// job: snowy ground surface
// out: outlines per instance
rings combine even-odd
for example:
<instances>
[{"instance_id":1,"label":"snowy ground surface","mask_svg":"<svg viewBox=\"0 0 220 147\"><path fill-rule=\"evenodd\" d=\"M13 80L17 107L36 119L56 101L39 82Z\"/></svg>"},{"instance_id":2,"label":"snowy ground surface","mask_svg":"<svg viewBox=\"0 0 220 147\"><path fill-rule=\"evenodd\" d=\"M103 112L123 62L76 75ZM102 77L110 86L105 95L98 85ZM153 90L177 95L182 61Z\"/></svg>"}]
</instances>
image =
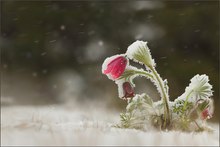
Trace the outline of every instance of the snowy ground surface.
<instances>
[{"instance_id":1,"label":"snowy ground surface","mask_svg":"<svg viewBox=\"0 0 220 147\"><path fill-rule=\"evenodd\" d=\"M41 106L37 107L31 106L5 106L1 108L1 145L66 145L189 145L193 146L202 145L212 145L219 146L219 124L210 124L217 130L213 133L204 132L200 133L184 133L175 131L167 132L152 131L144 132L136 130L126 129L119 129L110 126L119 120L118 112L106 111L105 109L97 107L92 109L83 107L79 109L68 106L58 106L54 105L52 106Z\"/></svg>"}]
</instances>

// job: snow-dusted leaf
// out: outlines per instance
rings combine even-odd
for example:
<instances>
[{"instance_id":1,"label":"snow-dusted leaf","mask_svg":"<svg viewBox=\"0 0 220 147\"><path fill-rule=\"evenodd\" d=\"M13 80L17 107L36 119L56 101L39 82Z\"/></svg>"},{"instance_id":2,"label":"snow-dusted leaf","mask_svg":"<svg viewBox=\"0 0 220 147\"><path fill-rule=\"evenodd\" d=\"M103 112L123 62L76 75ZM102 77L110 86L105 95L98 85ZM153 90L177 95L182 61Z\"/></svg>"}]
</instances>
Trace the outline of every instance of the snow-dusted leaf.
<instances>
[{"instance_id":1,"label":"snow-dusted leaf","mask_svg":"<svg viewBox=\"0 0 220 147\"><path fill-rule=\"evenodd\" d=\"M139 41L139 40L135 42L130 45L127 50L126 54L129 59L134 60L134 61L139 63L144 64L148 67L154 67L155 65L155 64L154 60L153 60L149 49L147 45L147 42L141 41Z\"/></svg>"},{"instance_id":2,"label":"snow-dusted leaf","mask_svg":"<svg viewBox=\"0 0 220 147\"><path fill-rule=\"evenodd\" d=\"M146 103L153 107L153 102L152 98L151 98L147 95L146 94L142 97L145 99Z\"/></svg>"},{"instance_id":3,"label":"snow-dusted leaf","mask_svg":"<svg viewBox=\"0 0 220 147\"><path fill-rule=\"evenodd\" d=\"M137 94L128 105L126 108L128 111L133 111L135 109L139 109L141 110L147 108L152 108L153 106L153 102L151 98L147 95L145 94L140 94L142 95Z\"/></svg>"},{"instance_id":4,"label":"snow-dusted leaf","mask_svg":"<svg viewBox=\"0 0 220 147\"><path fill-rule=\"evenodd\" d=\"M142 95L136 95L127 106L126 109L126 115L130 117L130 119L127 119L127 116L122 122L123 125L127 125L127 124L131 125L126 127L131 128L137 128L142 129L147 125L148 125L153 122L149 121L149 120L153 118L151 117L155 117L159 118L160 117L160 113L157 110L159 109L155 109L155 105L153 101L149 96L145 94L140 94Z\"/></svg>"},{"instance_id":5,"label":"snow-dusted leaf","mask_svg":"<svg viewBox=\"0 0 220 147\"><path fill-rule=\"evenodd\" d=\"M186 89L185 91L188 95L191 92L190 96L193 97L195 97L197 99L204 99L208 98L212 96L212 85L208 84L209 80L208 76L204 74L205 75L197 75L199 74L195 75L191 80L191 83L189 85Z\"/></svg>"},{"instance_id":6,"label":"snow-dusted leaf","mask_svg":"<svg viewBox=\"0 0 220 147\"><path fill-rule=\"evenodd\" d=\"M207 75L203 74L204 75L199 75L197 74L190 80L191 82L187 88L186 86L185 92L179 97L174 101L183 100L185 100L191 102L196 103L197 100L202 99L206 99L211 97L213 92L212 90L212 86L213 85L209 84L209 79Z\"/></svg>"}]
</instances>

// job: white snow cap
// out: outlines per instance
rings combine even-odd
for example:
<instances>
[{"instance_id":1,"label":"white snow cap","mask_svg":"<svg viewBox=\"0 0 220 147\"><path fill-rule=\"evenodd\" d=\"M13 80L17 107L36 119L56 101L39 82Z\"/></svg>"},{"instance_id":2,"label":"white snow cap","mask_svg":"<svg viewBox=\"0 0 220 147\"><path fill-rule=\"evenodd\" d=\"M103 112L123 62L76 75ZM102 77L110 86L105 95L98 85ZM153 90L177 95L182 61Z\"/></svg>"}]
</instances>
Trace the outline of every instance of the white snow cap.
<instances>
[{"instance_id":1,"label":"white snow cap","mask_svg":"<svg viewBox=\"0 0 220 147\"><path fill-rule=\"evenodd\" d=\"M104 75L104 70L108 69L107 68L107 65L113 60L118 57L122 56L125 57L125 54L119 54L106 58L102 65L102 72ZM114 80L108 73L107 76L109 79L114 81ZM129 62L127 59L127 64L126 67L129 63Z\"/></svg>"},{"instance_id":2,"label":"white snow cap","mask_svg":"<svg viewBox=\"0 0 220 147\"><path fill-rule=\"evenodd\" d=\"M136 62L140 62L138 63L144 64L148 66L153 66L151 67L155 66L155 64L154 60L153 60L149 49L147 45L147 42L137 40L128 47L126 54L128 57L129 58L135 61Z\"/></svg>"}]
</instances>

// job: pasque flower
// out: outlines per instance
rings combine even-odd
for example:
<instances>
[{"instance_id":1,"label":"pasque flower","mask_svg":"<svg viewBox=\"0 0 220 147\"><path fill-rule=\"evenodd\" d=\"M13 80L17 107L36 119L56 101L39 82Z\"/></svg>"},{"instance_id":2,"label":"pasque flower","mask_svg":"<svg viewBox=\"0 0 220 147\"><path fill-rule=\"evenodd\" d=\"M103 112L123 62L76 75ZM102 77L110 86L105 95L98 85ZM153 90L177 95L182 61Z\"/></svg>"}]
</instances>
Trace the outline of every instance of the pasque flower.
<instances>
[{"instance_id":1,"label":"pasque flower","mask_svg":"<svg viewBox=\"0 0 220 147\"><path fill-rule=\"evenodd\" d=\"M114 80L120 77L124 72L128 62L127 58L123 55L117 55L115 56L114 56L107 58L104 62L102 66L103 66L103 70L102 72L107 75L108 75L109 78Z\"/></svg>"},{"instance_id":2,"label":"pasque flower","mask_svg":"<svg viewBox=\"0 0 220 147\"><path fill-rule=\"evenodd\" d=\"M202 130L207 128L203 128L202 123L208 119L211 118L214 113L213 101L210 97L213 95L212 86L209 82L208 76L204 74L202 75L197 75L192 78L191 82L182 95L177 98L174 102L169 101L169 88L167 82L167 80L163 80L160 75L156 70L156 64L147 45L147 42L141 41L138 40L131 44L128 48L125 54L116 55L111 57L107 58L102 65L102 73L106 75L117 84L119 99L127 100L128 104L126 108L126 112L120 115L121 119L121 125L118 127L126 128L130 128L141 129L145 130L149 125L153 125L157 128L166 130L173 129L180 129L185 131L196 130ZM155 103L152 98L146 94L140 94L142 95L135 94L134 89L135 86L134 79L139 76L144 77L150 80L156 87L160 95L161 100ZM133 65L129 65L130 60L145 66L139 69ZM202 121L197 121L198 120L204 120ZM196 128L193 126L197 126Z\"/></svg>"},{"instance_id":3,"label":"pasque flower","mask_svg":"<svg viewBox=\"0 0 220 147\"><path fill-rule=\"evenodd\" d=\"M129 82L124 82L123 85L123 89L124 97L122 98L127 98L134 97L134 89Z\"/></svg>"},{"instance_id":4,"label":"pasque flower","mask_svg":"<svg viewBox=\"0 0 220 147\"><path fill-rule=\"evenodd\" d=\"M209 109L209 108L207 108L201 112L201 117L203 120L208 119L209 119L213 116L212 115Z\"/></svg>"}]
</instances>

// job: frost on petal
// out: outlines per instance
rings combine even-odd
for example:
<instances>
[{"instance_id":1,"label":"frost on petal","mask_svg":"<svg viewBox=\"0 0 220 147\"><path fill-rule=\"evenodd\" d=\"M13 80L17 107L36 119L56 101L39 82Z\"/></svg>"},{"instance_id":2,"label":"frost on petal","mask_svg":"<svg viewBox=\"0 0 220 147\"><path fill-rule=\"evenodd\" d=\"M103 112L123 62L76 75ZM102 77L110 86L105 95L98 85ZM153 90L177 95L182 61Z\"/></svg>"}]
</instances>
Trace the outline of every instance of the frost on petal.
<instances>
[{"instance_id":1,"label":"frost on petal","mask_svg":"<svg viewBox=\"0 0 220 147\"><path fill-rule=\"evenodd\" d=\"M125 81L125 79L119 79L121 80L116 80L115 83L117 84L118 88L118 94L120 98L123 98L124 96L123 84Z\"/></svg>"},{"instance_id":2,"label":"frost on petal","mask_svg":"<svg viewBox=\"0 0 220 147\"><path fill-rule=\"evenodd\" d=\"M111 57L105 59L104 63L102 65L102 73L107 75L109 79L114 80L121 76L123 73L125 69L128 64L128 60L126 59L124 54L119 54L121 55L115 55Z\"/></svg>"},{"instance_id":3,"label":"frost on petal","mask_svg":"<svg viewBox=\"0 0 220 147\"><path fill-rule=\"evenodd\" d=\"M130 45L127 50L126 54L130 60L131 59L135 61L136 62L140 62L138 63L144 64L148 67L154 67L155 65L155 64L154 60L153 60L149 49L147 45L147 42L141 41L139 41L139 40L135 42Z\"/></svg>"},{"instance_id":4,"label":"frost on petal","mask_svg":"<svg viewBox=\"0 0 220 147\"><path fill-rule=\"evenodd\" d=\"M213 93L212 89L212 85L209 84L209 79L207 75L203 74L204 75L198 75L198 74L196 75L190 80L191 82L187 88L186 86L185 92L179 97L174 101L182 100L186 100L187 97L189 97L188 101L190 102L194 102L194 104L197 100L201 99L205 99L210 98L213 94L211 93Z\"/></svg>"},{"instance_id":5,"label":"frost on petal","mask_svg":"<svg viewBox=\"0 0 220 147\"><path fill-rule=\"evenodd\" d=\"M134 87L128 82L124 79L119 79L121 80L116 80L115 83L116 83L118 87L118 91L119 97L125 99L134 97Z\"/></svg>"}]
</instances>

